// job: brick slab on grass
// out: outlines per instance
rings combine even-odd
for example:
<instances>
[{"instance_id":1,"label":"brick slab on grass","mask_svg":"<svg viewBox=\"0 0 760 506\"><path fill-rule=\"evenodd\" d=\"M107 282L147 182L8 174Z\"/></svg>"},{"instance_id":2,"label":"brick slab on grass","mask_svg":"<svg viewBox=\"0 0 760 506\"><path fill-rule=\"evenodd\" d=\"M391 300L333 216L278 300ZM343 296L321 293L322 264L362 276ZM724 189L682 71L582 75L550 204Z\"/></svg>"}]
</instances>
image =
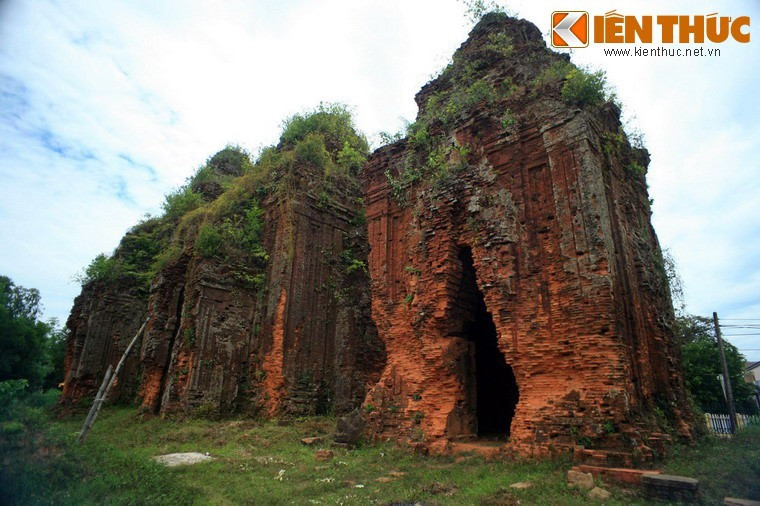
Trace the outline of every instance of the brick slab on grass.
<instances>
[{"instance_id":1,"label":"brick slab on grass","mask_svg":"<svg viewBox=\"0 0 760 506\"><path fill-rule=\"evenodd\" d=\"M652 498L674 501L692 502L697 500L699 496L699 481L695 479L686 477L661 474L648 473L642 476L642 482L646 496Z\"/></svg>"}]
</instances>

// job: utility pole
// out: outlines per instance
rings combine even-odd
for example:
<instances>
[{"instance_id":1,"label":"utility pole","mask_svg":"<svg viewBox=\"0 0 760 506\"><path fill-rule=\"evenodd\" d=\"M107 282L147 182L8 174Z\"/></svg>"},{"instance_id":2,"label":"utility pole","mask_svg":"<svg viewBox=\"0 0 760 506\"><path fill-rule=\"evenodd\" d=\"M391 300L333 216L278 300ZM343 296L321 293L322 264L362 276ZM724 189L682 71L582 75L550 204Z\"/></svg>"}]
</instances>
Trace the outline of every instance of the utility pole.
<instances>
[{"instance_id":1,"label":"utility pole","mask_svg":"<svg viewBox=\"0 0 760 506\"><path fill-rule=\"evenodd\" d=\"M729 409L731 428L731 432L734 434L738 426L733 394L731 383L724 351L723 342L720 329L717 312L713 312L713 321L718 345L722 368L724 383L726 391L726 396Z\"/></svg>"}]
</instances>

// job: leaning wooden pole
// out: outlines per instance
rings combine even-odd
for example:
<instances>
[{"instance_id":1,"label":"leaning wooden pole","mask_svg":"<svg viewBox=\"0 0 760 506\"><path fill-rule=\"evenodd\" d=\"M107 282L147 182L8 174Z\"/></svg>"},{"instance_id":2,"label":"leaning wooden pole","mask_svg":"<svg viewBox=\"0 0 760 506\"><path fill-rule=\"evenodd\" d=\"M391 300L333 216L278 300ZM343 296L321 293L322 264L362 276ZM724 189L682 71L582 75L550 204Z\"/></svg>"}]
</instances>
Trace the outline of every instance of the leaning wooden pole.
<instances>
[{"instance_id":1,"label":"leaning wooden pole","mask_svg":"<svg viewBox=\"0 0 760 506\"><path fill-rule=\"evenodd\" d=\"M92 407L86 419L82 429L76 441L80 443L85 440L90 430L96 419L102 405L106 400L111 389L132 348L142 333L147 323L146 320L128 345L116 367L113 373L110 364L100 388L97 394Z\"/></svg>"},{"instance_id":2,"label":"leaning wooden pole","mask_svg":"<svg viewBox=\"0 0 760 506\"><path fill-rule=\"evenodd\" d=\"M77 442L82 442L85 438L99 410L102 403L103 395L112 376L113 366L109 365L104 377L103 381L97 393L93 404L88 414L81 431L77 439Z\"/></svg>"}]
</instances>

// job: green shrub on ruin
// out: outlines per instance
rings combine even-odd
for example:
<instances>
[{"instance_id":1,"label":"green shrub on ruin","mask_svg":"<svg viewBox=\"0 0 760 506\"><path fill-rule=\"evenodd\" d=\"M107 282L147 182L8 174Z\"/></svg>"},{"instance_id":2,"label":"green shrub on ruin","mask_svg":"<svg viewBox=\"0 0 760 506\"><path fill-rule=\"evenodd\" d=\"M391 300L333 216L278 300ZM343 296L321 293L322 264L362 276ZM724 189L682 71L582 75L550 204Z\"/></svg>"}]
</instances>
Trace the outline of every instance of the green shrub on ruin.
<instances>
[{"instance_id":1,"label":"green shrub on ruin","mask_svg":"<svg viewBox=\"0 0 760 506\"><path fill-rule=\"evenodd\" d=\"M248 172L253 169L253 164L247 151L236 145L227 145L225 148L218 152L207 160L205 167L219 174L232 175L241 175Z\"/></svg>"},{"instance_id":2,"label":"green shrub on ruin","mask_svg":"<svg viewBox=\"0 0 760 506\"><path fill-rule=\"evenodd\" d=\"M222 247L222 236L218 228L211 224L204 224L199 230L195 245L195 251L205 258L211 258L220 254Z\"/></svg>"},{"instance_id":3,"label":"green shrub on ruin","mask_svg":"<svg viewBox=\"0 0 760 506\"><path fill-rule=\"evenodd\" d=\"M350 173L357 174L361 169L367 158L367 155L358 149L351 146L349 142L345 140L343 148L338 152L336 161L339 166Z\"/></svg>"},{"instance_id":4,"label":"green shrub on ruin","mask_svg":"<svg viewBox=\"0 0 760 506\"><path fill-rule=\"evenodd\" d=\"M82 273L75 276L75 280L84 285L94 282L125 282L143 290L147 290L155 272L153 268L156 259L167 245L171 229L163 218L148 217L130 229L125 235L112 255L100 254L95 257Z\"/></svg>"},{"instance_id":5,"label":"green shrub on ruin","mask_svg":"<svg viewBox=\"0 0 760 506\"><path fill-rule=\"evenodd\" d=\"M608 97L606 90L606 77L603 71L590 72L579 68L573 68L567 75L561 91L562 99L569 104L581 107L600 104L606 101Z\"/></svg>"},{"instance_id":6,"label":"green shrub on ruin","mask_svg":"<svg viewBox=\"0 0 760 506\"><path fill-rule=\"evenodd\" d=\"M535 78L531 81L531 85L534 91L539 91L547 87L554 86L564 81L567 76L575 67L573 64L565 60L558 60L542 69Z\"/></svg>"},{"instance_id":7,"label":"green shrub on ruin","mask_svg":"<svg viewBox=\"0 0 760 506\"><path fill-rule=\"evenodd\" d=\"M164 216L168 219L173 221L177 220L190 211L197 208L203 204L203 199L201 195L197 193L189 186L185 185L173 191L166 195L162 208L164 212Z\"/></svg>"},{"instance_id":8,"label":"green shrub on ruin","mask_svg":"<svg viewBox=\"0 0 760 506\"><path fill-rule=\"evenodd\" d=\"M311 165L316 168L324 170L331 161L331 157L326 147L324 138L322 134L317 132L310 132L301 139L298 140L295 146L295 151L296 159L302 163Z\"/></svg>"},{"instance_id":9,"label":"green shrub on ruin","mask_svg":"<svg viewBox=\"0 0 760 506\"><path fill-rule=\"evenodd\" d=\"M284 123L280 144L262 149L254 163L246 150L230 144L212 156L181 186L167 194L162 205L163 214L159 217L150 217L131 229L112 255L100 254L76 279L84 284L96 281L127 281L146 291L157 273L182 257L183 252L193 253L202 258L214 258L222 262L236 278L256 287L264 285L260 270L269 261L269 255L262 243L263 214L262 201L274 192L292 192L294 180L305 164L321 170L321 177L316 181L322 194L330 196L333 190L357 184L355 177L368 157L368 143L356 130L348 107L338 104L321 104L315 110L290 117Z\"/></svg>"},{"instance_id":10,"label":"green shrub on ruin","mask_svg":"<svg viewBox=\"0 0 760 506\"><path fill-rule=\"evenodd\" d=\"M366 156L370 150L366 138L357 132L352 115L347 106L340 104L321 103L317 108L312 111L302 114L296 114L288 118L283 124L283 131L280 138L280 145L285 148L292 147L300 140L304 139L310 134L321 134L326 148L330 153L336 153L342 150L346 144Z\"/></svg>"},{"instance_id":11,"label":"green shrub on ruin","mask_svg":"<svg viewBox=\"0 0 760 506\"><path fill-rule=\"evenodd\" d=\"M104 281L109 281L115 278L117 271L116 259L111 256L101 253L96 256L84 270L83 273L77 275L75 278L80 284L85 285L95 282Z\"/></svg>"}]
</instances>

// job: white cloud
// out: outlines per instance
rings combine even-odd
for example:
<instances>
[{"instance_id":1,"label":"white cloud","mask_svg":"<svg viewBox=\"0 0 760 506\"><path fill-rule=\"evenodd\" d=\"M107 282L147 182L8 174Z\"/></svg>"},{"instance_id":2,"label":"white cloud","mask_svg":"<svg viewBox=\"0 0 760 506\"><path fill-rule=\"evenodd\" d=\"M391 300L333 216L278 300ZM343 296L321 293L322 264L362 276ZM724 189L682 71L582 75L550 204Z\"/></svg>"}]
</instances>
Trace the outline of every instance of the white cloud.
<instances>
[{"instance_id":1,"label":"white cloud","mask_svg":"<svg viewBox=\"0 0 760 506\"><path fill-rule=\"evenodd\" d=\"M400 127L400 117L412 118L416 113L413 95L467 37L462 5L452 0L361 2L342 0L258 1L70 2L10 0L0 5L0 181L0 270L22 285L40 288L48 315L65 319L78 288L67 280L99 252L113 250L124 231L146 211L157 211L164 193L184 180L206 158L230 141L251 149L276 141L282 119L324 101L342 101L354 106L360 128L368 134ZM760 149L759 101L758 41L746 45L726 44L716 58L606 58L599 47L576 50L574 61L604 68L626 107L625 114L636 117L652 155L649 180L654 206L654 223L664 246L670 247L682 267L689 310L703 314L716 310L724 317L760 317L760 207L757 154ZM742 2L662 2L622 0L615 5L619 12L638 14L674 13L748 15L760 20L758 4ZM547 32L551 10L568 8L567 1L536 2L510 1L512 8ZM572 5L598 14L610 10L605 1ZM745 339L739 347L760 348L760 339Z\"/></svg>"}]
</instances>

